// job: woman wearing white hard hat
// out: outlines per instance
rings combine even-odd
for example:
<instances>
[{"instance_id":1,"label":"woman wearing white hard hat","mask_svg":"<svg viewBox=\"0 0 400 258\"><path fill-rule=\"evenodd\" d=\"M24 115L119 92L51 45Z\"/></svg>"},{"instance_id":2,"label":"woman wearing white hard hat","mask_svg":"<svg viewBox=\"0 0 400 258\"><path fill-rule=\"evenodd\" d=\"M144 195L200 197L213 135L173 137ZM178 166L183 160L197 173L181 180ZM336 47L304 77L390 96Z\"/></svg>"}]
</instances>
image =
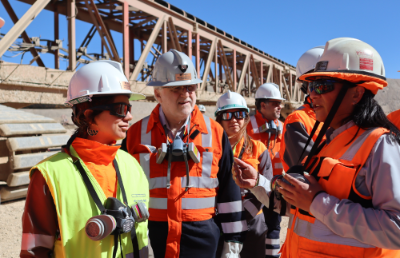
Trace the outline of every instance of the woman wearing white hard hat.
<instances>
[{"instance_id":1,"label":"woman wearing white hard hat","mask_svg":"<svg viewBox=\"0 0 400 258\"><path fill-rule=\"evenodd\" d=\"M265 145L261 142L250 138L246 131L246 126L250 121L248 108L244 98L238 93L228 91L219 98L217 102L216 121L221 124L228 136L233 152L234 157L243 161L250 165L261 174L268 178L272 178L272 167L269 153ZM241 189L241 191L247 224L249 229L241 252L241 257L265 257L265 234L267 230L262 209L263 205L246 189Z\"/></svg>"},{"instance_id":2,"label":"woman wearing white hard hat","mask_svg":"<svg viewBox=\"0 0 400 258\"><path fill-rule=\"evenodd\" d=\"M353 38L336 38L326 43L324 52L314 71L301 76L300 79L310 81L309 90L318 122L325 122L321 132L303 165L293 167L281 178L271 182L260 176L256 185L257 172L235 167L237 182L240 186L246 185L265 204L278 211L283 209L290 218L286 241L282 249L282 257L400 257L400 145L400 131L388 120L379 104L374 99L375 93L387 86L383 63L379 54L372 46ZM326 131L326 142L318 144ZM271 207L270 196L275 196L274 203Z\"/></svg>"},{"instance_id":3,"label":"woman wearing white hard hat","mask_svg":"<svg viewBox=\"0 0 400 258\"><path fill-rule=\"evenodd\" d=\"M147 225L149 193L147 179L141 167L132 156L115 146L116 141L125 138L129 126L128 121L132 120L130 100L145 99L143 95L131 92L129 83L124 74L120 63L112 61L97 61L84 66L76 72L70 81L66 105L73 108L72 119L78 128L62 151L44 160L32 168L30 174L31 179L23 217L23 227L21 257L48 257L52 255L56 257L147 257L148 252Z\"/></svg>"}]
</instances>

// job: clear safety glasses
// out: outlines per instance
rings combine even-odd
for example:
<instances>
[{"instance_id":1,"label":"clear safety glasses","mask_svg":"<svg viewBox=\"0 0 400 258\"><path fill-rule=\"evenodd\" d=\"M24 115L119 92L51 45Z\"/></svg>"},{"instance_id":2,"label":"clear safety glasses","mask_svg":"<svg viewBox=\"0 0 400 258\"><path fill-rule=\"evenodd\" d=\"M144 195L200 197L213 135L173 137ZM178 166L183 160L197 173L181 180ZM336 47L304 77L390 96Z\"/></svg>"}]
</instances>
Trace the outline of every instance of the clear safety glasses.
<instances>
[{"instance_id":1,"label":"clear safety glasses","mask_svg":"<svg viewBox=\"0 0 400 258\"><path fill-rule=\"evenodd\" d=\"M243 119L247 117L247 113L244 111L236 111L234 112L226 112L222 114L222 120L227 121L231 120L233 117L233 116L238 120Z\"/></svg>"},{"instance_id":2,"label":"clear safety glasses","mask_svg":"<svg viewBox=\"0 0 400 258\"><path fill-rule=\"evenodd\" d=\"M309 83L308 86L309 91L311 94L314 90L316 94L322 94L330 92L334 90L334 84L339 82L335 80L327 80L323 79L325 80L316 80Z\"/></svg>"},{"instance_id":3,"label":"clear safety glasses","mask_svg":"<svg viewBox=\"0 0 400 258\"><path fill-rule=\"evenodd\" d=\"M113 115L122 118L126 117L127 113L132 111L131 110L132 105L122 102L118 103L115 103L104 105L97 106L89 108L92 110L109 110L111 115Z\"/></svg>"},{"instance_id":4,"label":"clear safety glasses","mask_svg":"<svg viewBox=\"0 0 400 258\"><path fill-rule=\"evenodd\" d=\"M164 87L162 88L166 88L175 93L183 92L181 91L184 90L184 92L188 92L191 93L197 90L197 84L193 85L178 86L174 87Z\"/></svg>"}]
</instances>

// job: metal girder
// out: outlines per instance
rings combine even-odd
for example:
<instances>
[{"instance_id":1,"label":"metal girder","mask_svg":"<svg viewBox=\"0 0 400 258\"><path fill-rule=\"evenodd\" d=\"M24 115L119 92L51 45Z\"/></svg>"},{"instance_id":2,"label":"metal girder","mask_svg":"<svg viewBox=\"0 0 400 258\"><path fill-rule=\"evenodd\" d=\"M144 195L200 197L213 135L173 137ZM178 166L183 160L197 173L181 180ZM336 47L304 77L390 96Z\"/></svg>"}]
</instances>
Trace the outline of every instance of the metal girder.
<instances>
[{"instance_id":1,"label":"metal girder","mask_svg":"<svg viewBox=\"0 0 400 258\"><path fill-rule=\"evenodd\" d=\"M200 88L200 91L204 91L207 81L207 77L209 73L211 65L212 57L216 48L217 37L212 42L211 47L209 53L210 58L208 58L204 69L202 81L203 81Z\"/></svg>"},{"instance_id":2,"label":"metal girder","mask_svg":"<svg viewBox=\"0 0 400 258\"><path fill-rule=\"evenodd\" d=\"M115 61L119 62L120 60L116 49L111 37L105 24L94 2L94 0L85 0L85 3L93 22L101 38L102 42L111 58Z\"/></svg>"},{"instance_id":3,"label":"metal girder","mask_svg":"<svg viewBox=\"0 0 400 258\"><path fill-rule=\"evenodd\" d=\"M250 68L252 75L253 78L256 85L256 89L258 89L260 87L260 83L259 79L256 65L254 59L253 55L251 53L250 58Z\"/></svg>"},{"instance_id":4,"label":"metal girder","mask_svg":"<svg viewBox=\"0 0 400 258\"><path fill-rule=\"evenodd\" d=\"M283 87L286 93L288 98L287 100L290 102L292 101L292 98L291 93L288 88L286 82L285 76L282 74Z\"/></svg>"},{"instance_id":5,"label":"metal girder","mask_svg":"<svg viewBox=\"0 0 400 258\"><path fill-rule=\"evenodd\" d=\"M175 26L171 17L169 17L168 22L168 28L171 41L174 49L179 50L177 51L182 52L180 44L177 36L177 32Z\"/></svg>"},{"instance_id":6,"label":"metal girder","mask_svg":"<svg viewBox=\"0 0 400 258\"><path fill-rule=\"evenodd\" d=\"M244 86L243 81L244 83L244 79L246 75L246 70L248 67L250 59L250 57L251 56L247 55L242 69L241 71L240 78L238 86L238 89L235 91L240 94L242 89Z\"/></svg>"},{"instance_id":7,"label":"metal girder","mask_svg":"<svg viewBox=\"0 0 400 258\"><path fill-rule=\"evenodd\" d=\"M129 22L129 6L127 2L124 2L123 5L123 55L123 67L124 73L127 78L129 78L130 72L129 47L129 38L130 40L129 33L130 29Z\"/></svg>"},{"instance_id":8,"label":"metal girder","mask_svg":"<svg viewBox=\"0 0 400 258\"><path fill-rule=\"evenodd\" d=\"M164 22L165 16L161 17L163 18L159 18L156 24L153 29L153 30L141 55L138 61L130 78L130 80L136 80L141 70L149 52L154 42L160 31L161 26Z\"/></svg>"},{"instance_id":9,"label":"metal girder","mask_svg":"<svg viewBox=\"0 0 400 258\"><path fill-rule=\"evenodd\" d=\"M23 32L27 27L34 19L46 6L50 1L51 0L37 0L29 9L8 32L2 39L0 42L0 58L14 42Z\"/></svg>"},{"instance_id":10,"label":"metal girder","mask_svg":"<svg viewBox=\"0 0 400 258\"><path fill-rule=\"evenodd\" d=\"M15 24L18 22L18 18L8 0L1 0L1 3L2 1L4 7L8 13L14 24ZM34 48L30 48L30 51L34 58L38 57L36 60L37 64L40 66L45 67L45 66L36 49ZM24 30L21 35L25 43L31 43L31 41L28 35L25 30Z\"/></svg>"},{"instance_id":11,"label":"metal girder","mask_svg":"<svg viewBox=\"0 0 400 258\"><path fill-rule=\"evenodd\" d=\"M68 70L73 71L77 68L76 63L76 50L75 52L76 46L76 32L75 28L76 14L76 5L75 0L67 0L67 9L68 29L68 40L69 44L68 49L68 55L69 61Z\"/></svg>"},{"instance_id":12,"label":"metal girder","mask_svg":"<svg viewBox=\"0 0 400 258\"><path fill-rule=\"evenodd\" d=\"M229 69L229 65L227 60L225 52L222 45L221 40L218 40L218 45L220 56L221 62L223 66L225 74L225 76L227 80L229 87L231 91L234 91L234 87L232 81L231 74Z\"/></svg>"}]
</instances>

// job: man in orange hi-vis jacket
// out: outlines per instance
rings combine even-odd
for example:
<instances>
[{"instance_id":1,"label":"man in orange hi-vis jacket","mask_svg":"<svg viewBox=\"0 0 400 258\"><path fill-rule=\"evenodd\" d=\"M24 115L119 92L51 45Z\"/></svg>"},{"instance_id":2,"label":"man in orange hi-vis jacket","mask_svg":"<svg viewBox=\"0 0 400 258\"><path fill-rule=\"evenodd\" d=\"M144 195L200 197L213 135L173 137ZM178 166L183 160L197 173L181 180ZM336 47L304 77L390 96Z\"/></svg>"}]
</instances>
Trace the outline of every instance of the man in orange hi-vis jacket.
<instances>
[{"instance_id":1,"label":"man in orange hi-vis jacket","mask_svg":"<svg viewBox=\"0 0 400 258\"><path fill-rule=\"evenodd\" d=\"M197 84L201 82L189 57L174 49L158 57L151 80L147 85L154 87L154 95L159 103L149 116L131 126L121 148L126 150L138 160L149 180L150 197L149 208L149 238L154 251L155 258L169 258L188 257L192 258L215 257L220 235L220 225L224 239L223 257L239 258L247 226L241 200L240 188L234 183L231 170L233 161L233 155L229 140L223 129L217 122L202 114L195 104Z\"/></svg>"}]
</instances>

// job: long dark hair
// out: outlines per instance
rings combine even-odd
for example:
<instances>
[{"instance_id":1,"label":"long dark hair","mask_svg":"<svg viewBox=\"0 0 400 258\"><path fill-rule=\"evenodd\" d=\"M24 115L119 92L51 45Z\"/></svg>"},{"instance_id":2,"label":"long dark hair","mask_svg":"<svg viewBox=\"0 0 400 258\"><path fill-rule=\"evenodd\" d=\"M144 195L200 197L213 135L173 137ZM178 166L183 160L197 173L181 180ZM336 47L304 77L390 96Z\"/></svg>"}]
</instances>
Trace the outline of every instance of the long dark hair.
<instances>
[{"instance_id":1,"label":"long dark hair","mask_svg":"<svg viewBox=\"0 0 400 258\"><path fill-rule=\"evenodd\" d=\"M387 129L391 132L389 134L392 140L393 140L400 144L400 130L394 125L390 122L380 106L374 98L375 95L369 90L365 90L365 91L360 101L354 106L354 110L350 120L353 120L356 125L363 129L378 127L382 127Z\"/></svg>"}]
</instances>

